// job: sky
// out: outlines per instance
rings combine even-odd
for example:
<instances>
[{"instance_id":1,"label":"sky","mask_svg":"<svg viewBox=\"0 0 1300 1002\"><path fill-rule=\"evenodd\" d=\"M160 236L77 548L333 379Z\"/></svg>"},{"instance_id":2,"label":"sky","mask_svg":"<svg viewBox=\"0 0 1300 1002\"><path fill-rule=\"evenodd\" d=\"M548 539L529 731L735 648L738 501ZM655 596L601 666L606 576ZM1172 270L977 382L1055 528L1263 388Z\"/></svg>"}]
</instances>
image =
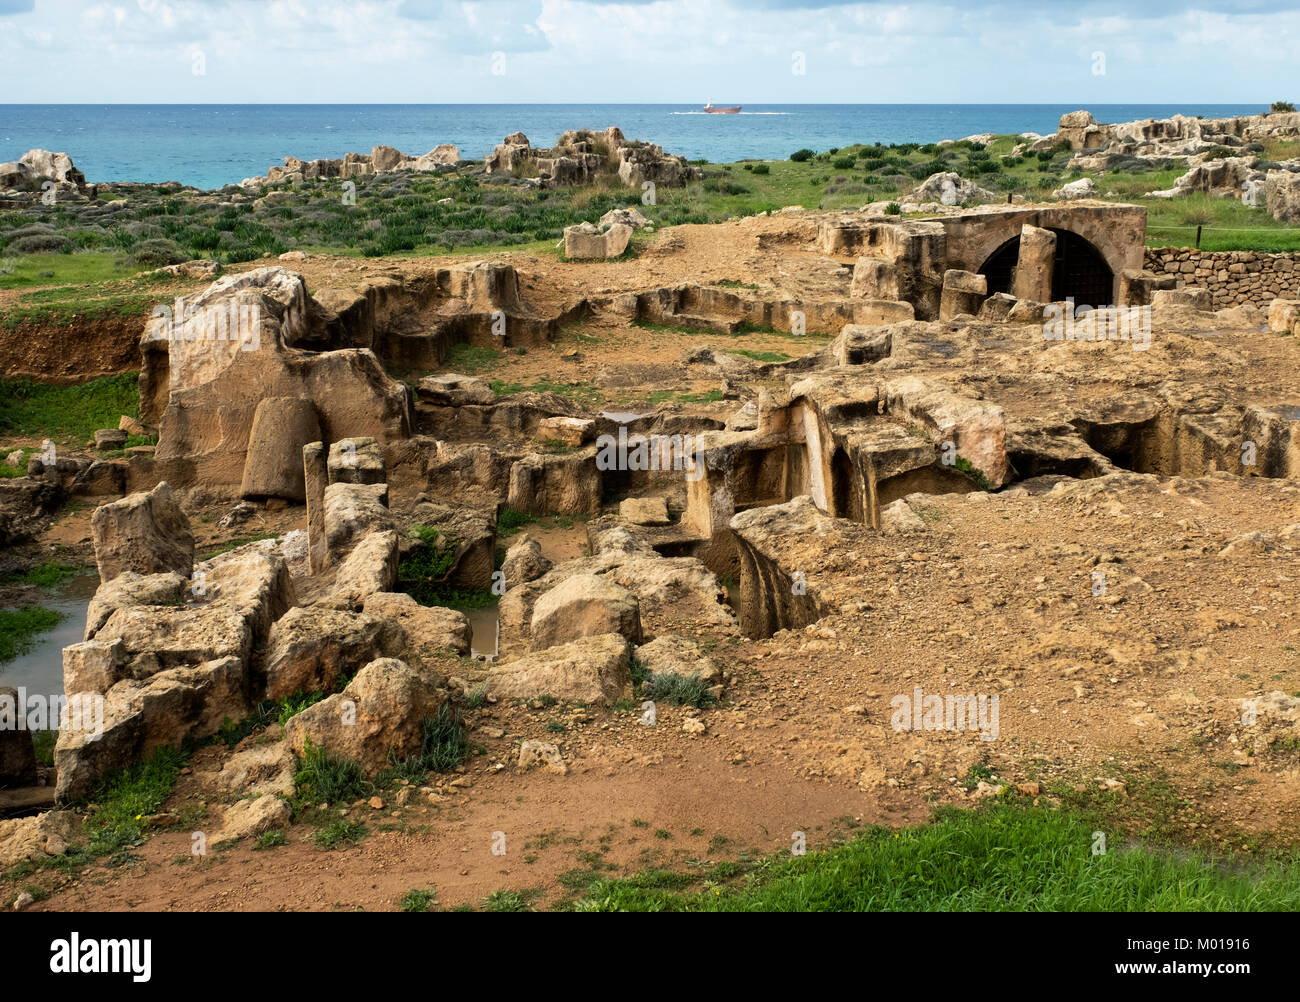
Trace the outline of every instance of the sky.
<instances>
[{"instance_id":1,"label":"sky","mask_svg":"<svg viewBox=\"0 0 1300 1002\"><path fill-rule=\"evenodd\" d=\"M1204 0L1189 5L1168 0L1009 0L953 3L829 2L823 0L665 0L613 3L578 0L205 0L0 0L0 91L10 103L737 103L752 105L810 103L1218 103L1300 101L1300 8L1293 0Z\"/></svg>"}]
</instances>

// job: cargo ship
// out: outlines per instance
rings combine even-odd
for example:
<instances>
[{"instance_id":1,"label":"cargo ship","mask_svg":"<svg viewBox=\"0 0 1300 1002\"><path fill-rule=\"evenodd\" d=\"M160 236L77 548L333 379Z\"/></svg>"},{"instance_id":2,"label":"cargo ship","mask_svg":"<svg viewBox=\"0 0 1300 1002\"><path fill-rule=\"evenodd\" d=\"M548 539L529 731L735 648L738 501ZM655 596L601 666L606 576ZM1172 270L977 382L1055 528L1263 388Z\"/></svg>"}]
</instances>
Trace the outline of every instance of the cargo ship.
<instances>
[{"instance_id":1,"label":"cargo ship","mask_svg":"<svg viewBox=\"0 0 1300 1002\"><path fill-rule=\"evenodd\" d=\"M704 112L711 114L738 114L741 110L741 106L728 106L730 107L715 106L710 102L704 106Z\"/></svg>"}]
</instances>

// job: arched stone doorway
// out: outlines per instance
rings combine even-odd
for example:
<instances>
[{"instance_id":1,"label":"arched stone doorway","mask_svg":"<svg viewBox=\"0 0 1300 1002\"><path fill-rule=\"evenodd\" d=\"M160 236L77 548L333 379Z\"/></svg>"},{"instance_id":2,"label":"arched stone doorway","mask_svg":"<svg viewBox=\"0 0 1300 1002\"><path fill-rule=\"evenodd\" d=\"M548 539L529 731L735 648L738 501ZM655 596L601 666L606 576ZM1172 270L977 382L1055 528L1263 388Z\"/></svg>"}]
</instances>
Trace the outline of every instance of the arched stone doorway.
<instances>
[{"instance_id":1,"label":"arched stone doorway","mask_svg":"<svg viewBox=\"0 0 1300 1002\"><path fill-rule=\"evenodd\" d=\"M1057 237L1052 280L1052 300L1057 303L1071 297L1076 304L1097 307L1114 305L1114 273L1099 250L1087 239L1070 230L1050 228ZM1010 293L1019 253L1019 235L1003 243L987 258L978 271L987 277L989 293Z\"/></svg>"}]
</instances>

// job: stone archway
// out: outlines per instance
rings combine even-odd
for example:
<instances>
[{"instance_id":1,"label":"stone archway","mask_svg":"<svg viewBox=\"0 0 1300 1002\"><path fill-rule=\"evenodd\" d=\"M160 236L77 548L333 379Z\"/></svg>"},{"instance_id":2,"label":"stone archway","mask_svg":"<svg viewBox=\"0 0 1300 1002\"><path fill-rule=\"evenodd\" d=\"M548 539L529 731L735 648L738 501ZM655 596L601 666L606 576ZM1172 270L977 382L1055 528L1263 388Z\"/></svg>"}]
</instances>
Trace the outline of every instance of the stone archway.
<instances>
[{"instance_id":1,"label":"stone archway","mask_svg":"<svg viewBox=\"0 0 1300 1002\"><path fill-rule=\"evenodd\" d=\"M1071 230L1049 226L1056 239L1051 286L1051 300L1057 303L1071 298L1076 304L1098 307L1114 305L1114 273L1101 251L1088 239ZM1020 236L1003 241L985 260L977 270L987 278L989 293L1011 293L1015 269L1019 258Z\"/></svg>"}]
</instances>

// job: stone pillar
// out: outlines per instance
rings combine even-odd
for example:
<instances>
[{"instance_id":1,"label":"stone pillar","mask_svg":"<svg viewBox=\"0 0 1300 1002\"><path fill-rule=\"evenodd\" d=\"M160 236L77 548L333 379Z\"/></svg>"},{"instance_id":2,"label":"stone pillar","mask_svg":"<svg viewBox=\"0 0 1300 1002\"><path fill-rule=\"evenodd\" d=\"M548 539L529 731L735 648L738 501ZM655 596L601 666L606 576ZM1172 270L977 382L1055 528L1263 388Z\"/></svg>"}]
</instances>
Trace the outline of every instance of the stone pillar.
<instances>
[{"instance_id":1,"label":"stone pillar","mask_svg":"<svg viewBox=\"0 0 1300 1002\"><path fill-rule=\"evenodd\" d=\"M298 461L306 445L319 439L321 432L315 408L310 400L290 397L268 397L259 402L254 415L241 486L241 495L248 500L277 498L296 503L304 501L303 468Z\"/></svg>"},{"instance_id":2,"label":"stone pillar","mask_svg":"<svg viewBox=\"0 0 1300 1002\"><path fill-rule=\"evenodd\" d=\"M1014 277L1013 292L1018 300L1045 303L1052 302L1051 292L1056 243L1056 235L1049 230L1025 224L1022 229L1019 245L1019 254Z\"/></svg>"},{"instance_id":3,"label":"stone pillar","mask_svg":"<svg viewBox=\"0 0 1300 1002\"><path fill-rule=\"evenodd\" d=\"M327 484L326 454L323 443L318 441L302 447L308 526L308 543L310 572L314 575L322 571L328 563L328 548L325 523L325 492Z\"/></svg>"}]
</instances>

